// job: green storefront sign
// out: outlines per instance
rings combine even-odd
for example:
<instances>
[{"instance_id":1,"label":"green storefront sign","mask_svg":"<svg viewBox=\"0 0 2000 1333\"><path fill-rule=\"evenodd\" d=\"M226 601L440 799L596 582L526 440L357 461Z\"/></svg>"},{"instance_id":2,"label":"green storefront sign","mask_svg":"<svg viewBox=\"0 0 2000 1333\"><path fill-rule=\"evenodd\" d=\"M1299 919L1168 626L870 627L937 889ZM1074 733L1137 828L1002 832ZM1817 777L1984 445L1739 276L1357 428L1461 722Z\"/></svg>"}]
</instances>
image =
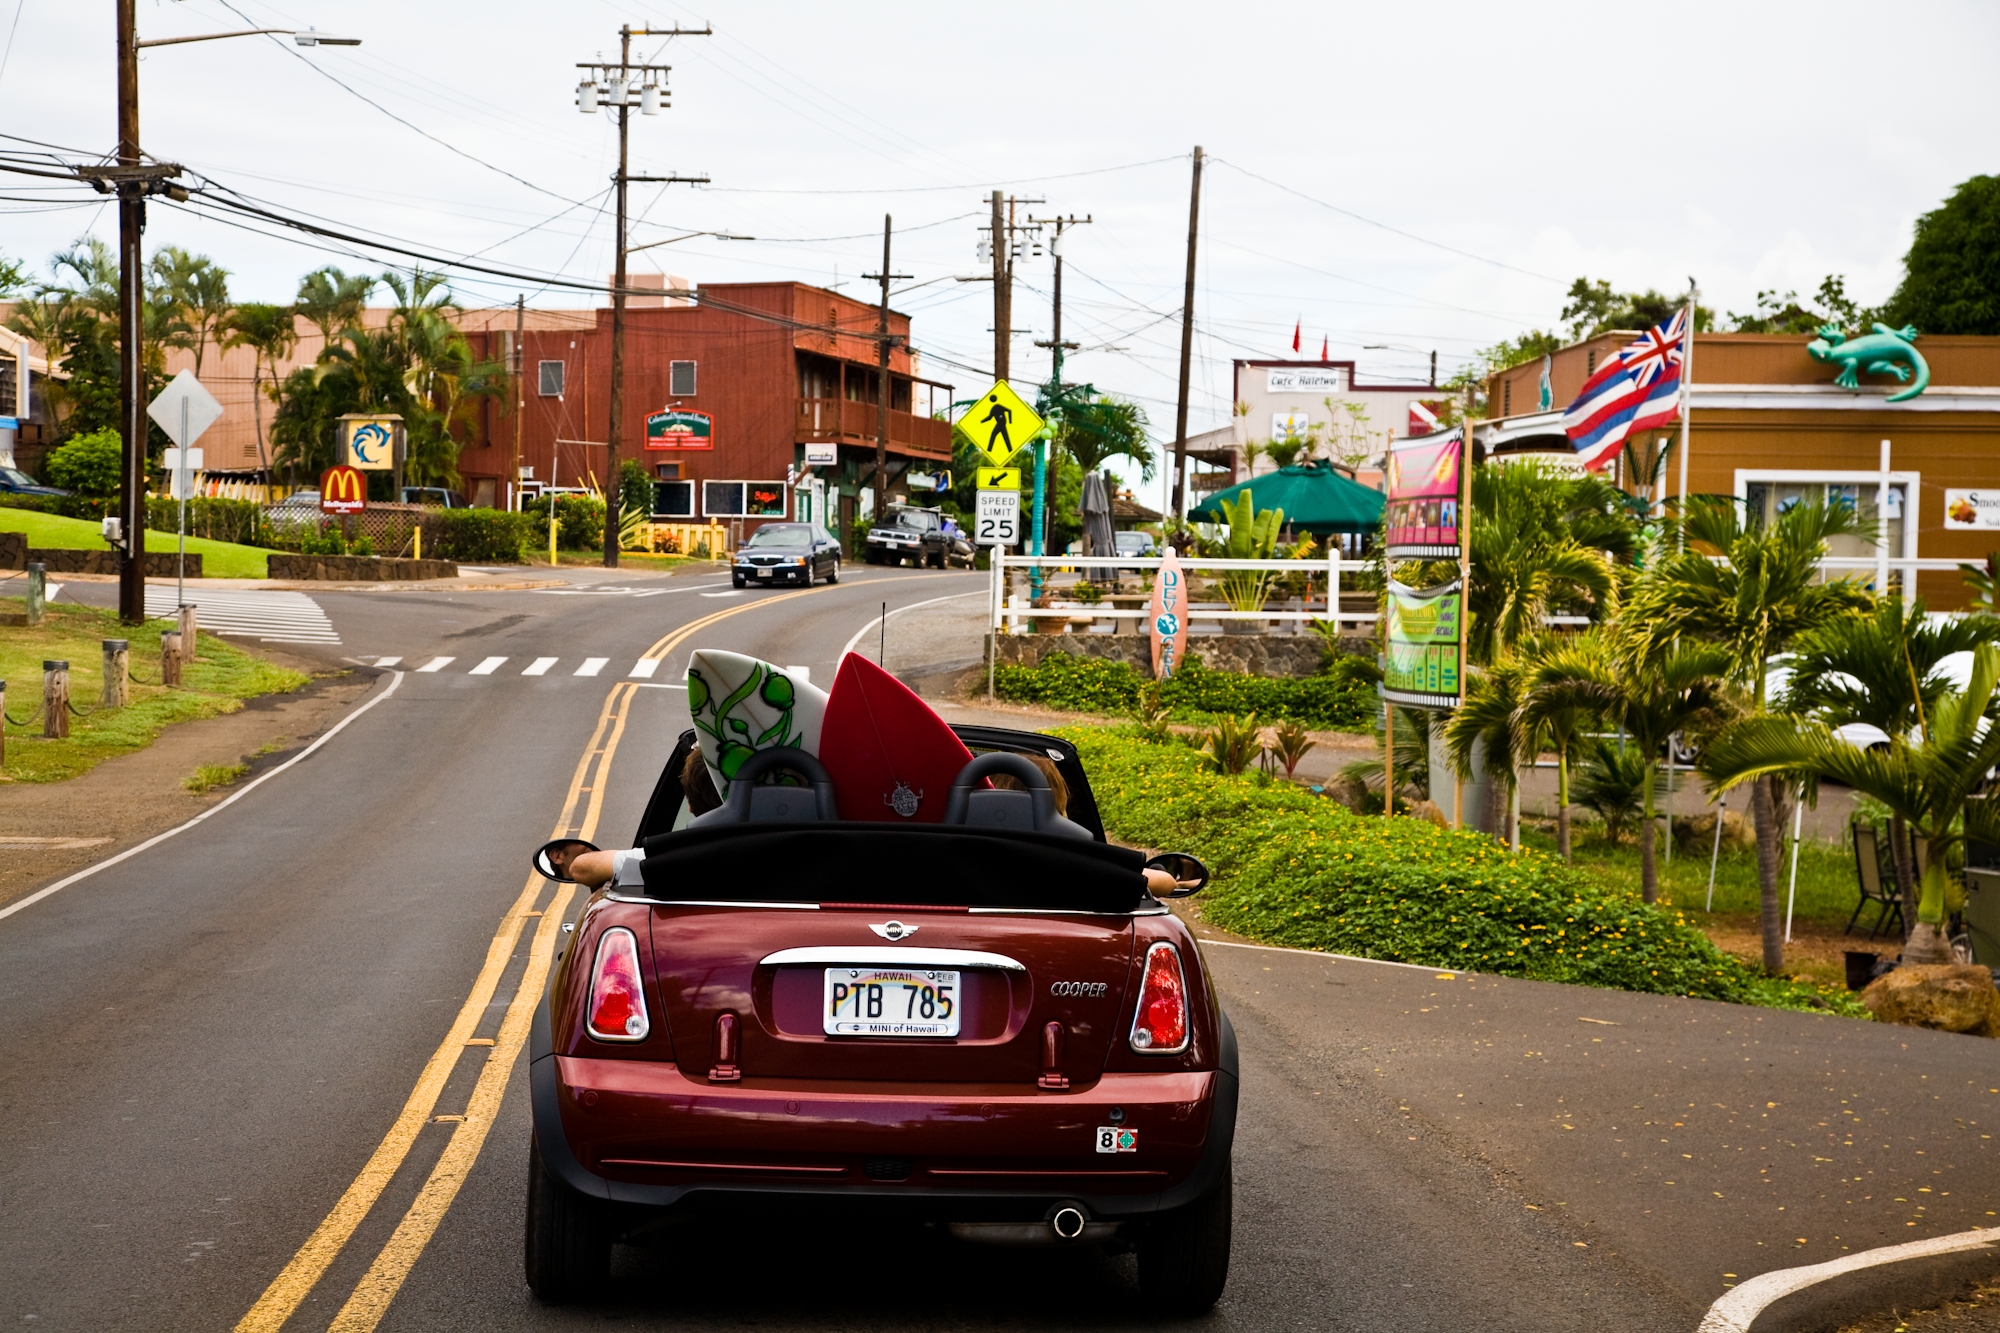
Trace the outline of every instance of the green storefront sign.
<instances>
[{"instance_id":1,"label":"green storefront sign","mask_svg":"<svg viewBox=\"0 0 2000 1333\"><path fill-rule=\"evenodd\" d=\"M1450 708L1458 706L1463 688L1461 622L1464 602L1458 582L1422 592L1391 582L1385 604L1389 618L1384 659L1383 696L1393 702L1417 707Z\"/></svg>"}]
</instances>

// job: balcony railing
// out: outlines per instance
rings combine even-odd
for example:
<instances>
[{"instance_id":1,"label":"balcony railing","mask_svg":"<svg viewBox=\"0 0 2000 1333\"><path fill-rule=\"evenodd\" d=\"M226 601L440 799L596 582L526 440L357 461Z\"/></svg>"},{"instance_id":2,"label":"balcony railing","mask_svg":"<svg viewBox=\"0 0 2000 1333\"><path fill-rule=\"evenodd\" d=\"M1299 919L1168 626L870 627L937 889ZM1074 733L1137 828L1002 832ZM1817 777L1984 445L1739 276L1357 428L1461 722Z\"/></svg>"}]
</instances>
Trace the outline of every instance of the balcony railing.
<instances>
[{"instance_id":1,"label":"balcony railing","mask_svg":"<svg viewBox=\"0 0 2000 1333\"><path fill-rule=\"evenodd\" d=\"M833 398L806 398L797 400L796 441L831 440L846 444L871 445L875 442L879 408L873 403ZM948 460L952 455L951 428L949 423L893 409L889 414L889 447L896 452Z\"/></svg>"}]
</instances>

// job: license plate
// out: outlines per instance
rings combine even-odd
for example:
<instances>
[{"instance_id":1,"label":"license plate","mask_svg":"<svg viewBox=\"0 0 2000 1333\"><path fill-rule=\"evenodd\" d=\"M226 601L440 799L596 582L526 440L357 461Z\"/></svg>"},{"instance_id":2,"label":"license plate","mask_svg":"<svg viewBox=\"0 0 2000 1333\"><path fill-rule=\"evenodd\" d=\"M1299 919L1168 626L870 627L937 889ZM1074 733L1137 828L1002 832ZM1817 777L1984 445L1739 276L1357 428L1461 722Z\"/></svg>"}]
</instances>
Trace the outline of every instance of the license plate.
<instances>
[{"instance_id":1,"label":"license plate","mask_svg":"<svg viewBox=\"0 0 2000 1333\"><path fill-rule=\"evenodd\" d=\"M760 569L756 571L756 577L768 579L772 577L774 571L770 569Z\"/></svg>"},{"instance_id":2,"label":"license plate","mask_svg":"<svg viewBox=\"0 0 2000 1333\"><path fill-rule=\"evenodd\" d=\"M829 968L824 974L823 1030L826 1034L904 1037L955 1037L960 1031L959 971L905 969Z\"/></svg>"}]
</instances>

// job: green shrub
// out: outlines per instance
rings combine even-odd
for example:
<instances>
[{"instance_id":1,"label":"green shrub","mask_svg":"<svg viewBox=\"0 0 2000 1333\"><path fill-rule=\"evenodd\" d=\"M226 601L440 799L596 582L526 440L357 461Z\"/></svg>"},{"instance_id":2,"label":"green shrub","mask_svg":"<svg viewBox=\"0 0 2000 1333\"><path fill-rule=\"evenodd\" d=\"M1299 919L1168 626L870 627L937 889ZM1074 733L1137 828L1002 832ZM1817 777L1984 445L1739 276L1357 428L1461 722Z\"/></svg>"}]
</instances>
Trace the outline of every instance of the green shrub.
<instances>
[{"instance_id":1,"label":"green shrub","mask_svg":"<svg viewBox=\"0 0 2000 1333\"><path fill-rule=\"evenodd\" d=\"M514 513L497 509L475 508L431 511L424 518L426 556L468 563L521 564L537 547L546 547L546 508L539 518L530 513ZM558 511L558 534L560 543L564 521L560 507ZM601 509L598 530L601 537Z\"/></svg>"},{"instance_id":2,"label":"green shrub","mask_svg":"<svg viewBox=\"0 0 2000 1333\"><path fill-rule=\"evenodd\" d=\"M187 535L251 546L273 547L277 545L262 505L254 501L196 497L187 502ZM147 526L155 532L176 532L181 505L171 498L155 496L147 499Z\"/></svg>"},{"instance_id":3,"label":"green shrub","mask_svg":"<svg viewBox=\"0 0 2000 1333\"><path fill-rule=\"evenodd\" d=\"M1337 658L1318 675L1302 678L1275 678L1212 670L1192 656L1171 679L1159 683L1159 700L1174 721L1201 723L1225 716L1257 712L1267 721L1296 721L1317 728L1357 730L1370 728L1377 705L1370 666L1358 658ZM1011 701L1070 711L1135 717L1150 677L1124 662L1051 653L1035 666L1005 665L995 669L995 694Z\"/></svg>"},{"instance_id":4,"label":"green shrub","mask_svg":"<svg viewBox=\"0 0 2000 1333\"><path fill-rule=\"evenodd\" d=\"M1608 890L1543 852L1512 853L1482 834L1448 830L1423 820L1364 818L1288 783L1268 784L1206 772L1201 757L1189 746L1149 744L1125 729L1071 728L1060 733L1079 747L1106 830L1122 842L1191 852L1208 862L1216 878L1202 899L1207 921L1274 944L1439 967L1601 987L1793 1008L1828 1007L1856 1015L1862 1012L1849 996L1759 975L1723 953L1677 912Z\"/></svg>"},{"instance_id":5,"label":"green shrub","mask_svg":"<svg viewBox=\"0 0 2000 1333\"><path fill-rule=\"evenodd\" d=\"M117 496L121 491L122 457L121 435L115 429L108 428L72 437L49 455L43 469L49 484L73 491L82 496L100 500Z\"/></svg>"},{"instance_id":6,"label":"green shrub","mask_svg":"<svg viewBox=\"0 0 2000 1333\"><path fill-rule=\"evenodd\" d=\"M576 551L602 550L604 537L605 507L603 500L592 496L564 494L554 497L557 526L558 549ZM527 500L522 512L539 517L539 542L545 544L551 497L544 495Z\"/></svg>"}]
</instances>

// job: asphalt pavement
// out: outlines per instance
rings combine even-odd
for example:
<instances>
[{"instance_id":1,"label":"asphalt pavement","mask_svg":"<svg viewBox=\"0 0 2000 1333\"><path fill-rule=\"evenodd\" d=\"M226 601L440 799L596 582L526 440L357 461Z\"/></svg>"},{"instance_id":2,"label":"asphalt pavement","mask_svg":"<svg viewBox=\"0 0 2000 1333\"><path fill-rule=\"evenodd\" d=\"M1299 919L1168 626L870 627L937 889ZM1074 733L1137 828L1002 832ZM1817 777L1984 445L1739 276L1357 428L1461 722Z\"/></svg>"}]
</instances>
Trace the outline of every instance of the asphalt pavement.
<instances>
[{"instance_id":1,"label":"asphalt pavement","mask_svg":"<svg viewBox=\"0 0 2000 1333\"><path fill-rule=\"evenodd\" d=\"M892 670L907 639L932 663L965 651L920 626L958 622L985 575L850 568L832 589L738 592L710 572L564 571L557 589L309 593L339 641L287 645L379 677L346 730L196 828L0 922L0 1322L43 1329L224 1329L248 1327L436 1330L571 1327L848 1329L1109 1328L1143 1324L1131 1260L1088 1252L977 1250L919 1231L872 1244L774 1220L751 1231L667 1232L619 1252L605 1305L552 1311L528 1296L519 1259L529 1120L516 995L568 899L527 878L526 853L556 829L596 828L606 846L625 841L687 715L679 678L692 647L725 647L808 668L825 685L847 644L887 636ZM1244 1057L1232 1281L1207 1327L1234 1329L1689 1329L1730 1284L1770 1270L2000 1221L1992 1126L2000 1116L2000 1067L1986 1042L1838 1019L1476 977L1241 946L1202 928ZM1924 1263L1793 1298L1756 1327L1821 1327L1844 1310L1910 1300L2000 1259Z\"/></svg>"}]
</instances>

